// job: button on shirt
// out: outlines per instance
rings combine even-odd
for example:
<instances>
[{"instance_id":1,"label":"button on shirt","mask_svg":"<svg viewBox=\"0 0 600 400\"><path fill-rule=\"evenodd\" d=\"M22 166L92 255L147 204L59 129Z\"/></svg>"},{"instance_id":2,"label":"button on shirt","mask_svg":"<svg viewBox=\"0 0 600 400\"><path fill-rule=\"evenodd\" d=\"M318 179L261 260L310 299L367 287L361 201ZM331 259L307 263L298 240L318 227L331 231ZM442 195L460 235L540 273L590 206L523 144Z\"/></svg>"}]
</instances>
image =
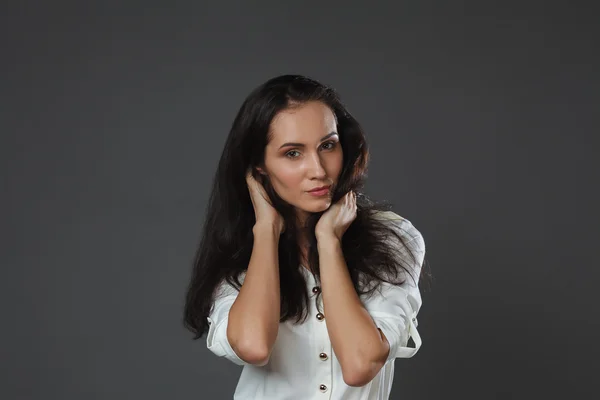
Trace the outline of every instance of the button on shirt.
<instances>
[{"instance_id":1,"label":"button on shirt","mask_svg":"<svg viewBox=\"0 0 600 400\"><path fill-rule=\"evenodd\" d=\"M371 297L361 295L361 301L378 327L385 335L390 345L390 351L386 363L375 377L363 387L351 387L344 382L340 365L332 347L327 328L327 319L323 312L322 296L317 296L321 288L312 274L305 267L299 267L306 279L310 302L309 316L304 323L295 325L290 321L280 323L278 335L267 364L261 367L245 362L234 352L227 338L228 313L239 292L225 281L218 288L213 309L208 317L209 327L207 346L213 353L243 367L234 395L234 400L299 400L385 400L389 398L394 376L394 359L399 358L408 358L413 356L421 346L421 339L417 330L417 315L422 303L419 288L409 276L403 284L398 286L383 282L380 291L375 291ZM419 275L425 252L423 237L410 221L390 211L378 214L390 222L416 256L415 275ZM408 341L411 336L415 347L408 347ZM412 262L411 258L407 256L405 261Z\"/></svg>"}]
</instances>

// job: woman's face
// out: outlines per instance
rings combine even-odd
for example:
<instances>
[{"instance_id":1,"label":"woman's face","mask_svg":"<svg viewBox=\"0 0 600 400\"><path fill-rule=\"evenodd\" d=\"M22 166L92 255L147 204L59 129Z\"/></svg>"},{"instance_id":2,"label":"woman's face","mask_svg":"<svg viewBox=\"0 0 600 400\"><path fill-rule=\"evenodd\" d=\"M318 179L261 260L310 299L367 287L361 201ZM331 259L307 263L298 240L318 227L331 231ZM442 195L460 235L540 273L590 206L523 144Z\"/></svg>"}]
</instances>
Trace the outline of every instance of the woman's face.
<instances>
[{"instance_id":1,"label":"woman's face","mask_svg":"<svg viewBox=\"0 0 600 400\"><path fill-rule=\"evenodd\" d=\"M310 213L325 211L331 204L331 190L318 193L310 192L314 189L337 184L343 163L343 154L337 130L335 117L331 109L322 102L312 101L280 112L271 122L271 138L265 150L265 170L261 172L268 175L274 189L281 198L296 208L298 215L302 219Z\"/></svg>"}]
</instances>

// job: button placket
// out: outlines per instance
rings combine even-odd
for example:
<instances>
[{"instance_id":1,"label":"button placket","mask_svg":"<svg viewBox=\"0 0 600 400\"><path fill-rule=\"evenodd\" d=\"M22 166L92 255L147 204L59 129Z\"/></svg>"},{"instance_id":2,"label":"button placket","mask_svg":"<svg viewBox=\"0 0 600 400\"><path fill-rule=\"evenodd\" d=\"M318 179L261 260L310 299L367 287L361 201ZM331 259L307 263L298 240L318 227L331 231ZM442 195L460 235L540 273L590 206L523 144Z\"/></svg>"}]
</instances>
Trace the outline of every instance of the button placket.
<instances>
[{"instance_id":1,"label":"button placket","mask_svg":"<svg viewBox=\"0 0 600 400\"><path fill-rule=\"evenodd\" d=\"M319 390L327 399L331 397L332 393L332 381L333 371L332 358L328 354L331 350L331 345L328 339L328 337L326 334L326 338L322 340L326 343L322 348L319 357L321 366L317 368L318 379L319 385Z\"/></svg>"},{"instance_id":2,"label":"button placket","mask_svg":"<svg viewBox=\"0 0 600 400\"><path fill-rule=\"evenodd\" d=\"M315 301L315 306L317 310L316 318L318 321L322 321L326 318L325 317L323 313L319 311L319 305L321 305L321 297L317 296L320 294L321 290L320 286L316 285L312 288L313 297Z\"/></svg>"},{"instance_id":3,"label":"button placket","mask_svg":"<svg viewBox=\"0 0 600 400\"><path fill-rule=\"evenodd\" d=\"M321 290L319 286L314 286L312 291L315 295L315 301L313 306L316 312L316 324L315 328L318 336L320 339L320 352L317 354L319 366L317 368L317 376L319 384L318 389L327 399L331 397L332 375L332 370L331 359L329 355L331 349L331 345L328 334L325 319L325 315L319 311L319 305L322 304L317 297Z\"/></svg>"},{"instance_id":4,"label":"button placket","mask_svg":"<svg viewBox=\"0 0 600 400\"><path fill-rule=\"evenodd\" d=\"M322 299L317 296L321 293L321 288L312 274L308 274L307 280L310 297L315 300L310 307L310 315L316 317L312 321L317 345L315 357L315 362L318 363L316 367L316 382L317 386L315 390L319 391L319 398L327 399L331 398L332 392L332 360L330 356L331 352L331 345L328 334L325 319L325 315L319 311L319 304L322 308Z\"/></svg>"}]
</instances>

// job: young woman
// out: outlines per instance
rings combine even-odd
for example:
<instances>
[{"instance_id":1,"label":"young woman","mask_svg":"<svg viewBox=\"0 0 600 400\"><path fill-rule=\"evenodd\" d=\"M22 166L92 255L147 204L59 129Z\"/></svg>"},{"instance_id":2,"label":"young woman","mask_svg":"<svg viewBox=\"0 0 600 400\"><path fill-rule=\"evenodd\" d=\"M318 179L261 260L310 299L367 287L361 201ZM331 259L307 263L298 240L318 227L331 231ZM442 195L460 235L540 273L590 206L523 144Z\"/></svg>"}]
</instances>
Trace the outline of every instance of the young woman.
<instances>
[{"instance_id":1,"label":"young woman","mask_svg":"<svg viewBox=\"0 0 600 400\"><path fill-rule=\"evenodd\" d=\"M389 206L372 202L361 192L366 174L368 151L363 131L332 88L303 76L285 75L271 79L254 90L244 102L235 119L219 163L206 213L202 239L198 250L185 304L185 326L199 338L207 333L207 346L214 353L244 367L234 395L234 399L342 399L347 400L388 399L394 375L394 359L413 357L421 345L416 318L422 302L418 286L425 254L423 237L410 221L389 210Z\"/></svg>"}]
</instances>

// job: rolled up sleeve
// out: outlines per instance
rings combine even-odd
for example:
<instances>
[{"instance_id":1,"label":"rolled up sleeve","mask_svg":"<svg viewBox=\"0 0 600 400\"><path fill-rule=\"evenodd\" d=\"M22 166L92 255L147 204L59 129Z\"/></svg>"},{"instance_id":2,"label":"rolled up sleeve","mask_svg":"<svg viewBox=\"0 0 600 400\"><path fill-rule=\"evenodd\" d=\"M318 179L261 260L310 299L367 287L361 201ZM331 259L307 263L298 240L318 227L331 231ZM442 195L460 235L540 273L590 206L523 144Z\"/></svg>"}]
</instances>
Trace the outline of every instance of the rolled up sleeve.
<instances>
[{"instance_id":1,"label":"rolled up sleeve","mask_svg":"<svg viewBox=\"0 0 600 400\"><path fill-rule=\"evenodd\" d=\"M227 331L229 316L229 312L239 292L227 282L223 281L220 285L215 296L214 307L207 318L209 325L209 331L207 337L207 348L219 357L224 357L234 363L243 366L248 364L237 355L233 349L227 337Z\"/></svg>"},{"instance_id":2,"label":"rolled up sleeve","mask_svg":"<svg viewBox=\"0 0 600 400\"><path fill-rule=\"evenodd\" d=\"M403 220L399 225L402 229L402 234L407 236L407 246L416 258L413 265L413 260L407 254L406 261L411 263L412 270L411 275L415 278L407 277L402 285L395 285L385 282L381 283L381 291L377 292L368 300L364 304L376 325L385 335L390 345L390 350L387 361L397 358L409 358L415 355L421 346L422 341L417 328L418 323L417 316L422 304L422 300L418 285L418 278L420 274L425 254L425 245L423 237L408 220ZM414 341L415 347L408 347L408 342L411 337Z\"/></svg>"}]
</instances>

